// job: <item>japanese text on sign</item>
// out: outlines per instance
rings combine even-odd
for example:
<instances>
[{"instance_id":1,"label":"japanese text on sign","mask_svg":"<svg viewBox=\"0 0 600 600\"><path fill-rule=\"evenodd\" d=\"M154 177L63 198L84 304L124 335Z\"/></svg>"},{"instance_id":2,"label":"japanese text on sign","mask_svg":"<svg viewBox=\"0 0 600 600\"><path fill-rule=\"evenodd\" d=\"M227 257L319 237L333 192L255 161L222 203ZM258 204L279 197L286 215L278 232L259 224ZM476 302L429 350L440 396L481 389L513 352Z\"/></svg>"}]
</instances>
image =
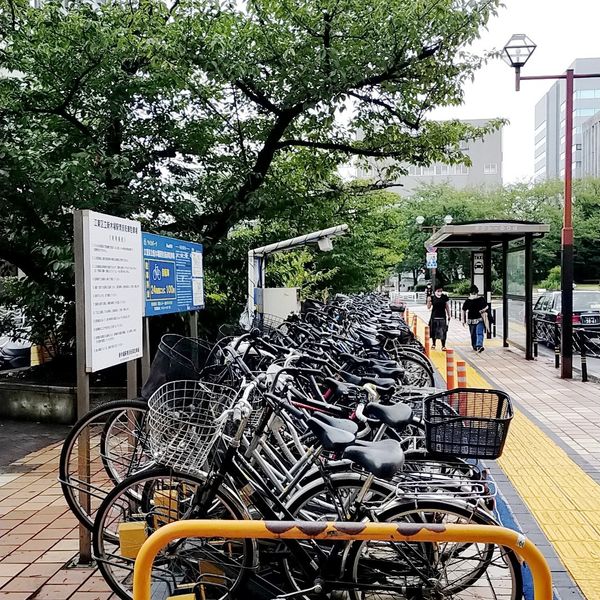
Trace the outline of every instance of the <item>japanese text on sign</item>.
<instances>
[{"instance_id":1,"label":"japanese text on sign","mask_svg":"<svg viewBox=\"0 0 600 600\"><path fill-rule=\"evenodd\" d=\"M142 305L143 299L141 257L141 228L138 222L84 210L83 217L85 303L86 345L86 370L93 372L141 357L142 353Z\"/></svg>"},{"instance_id":2,"label":"japanese text on sign","mask_svg":"<svg viewBox=\"0 0 600 600\"><path fill-rule=\"evenodd\" d=\"M202 245L158 235L142 233L144 272L145 300L145 316L152 316L171 313L193 311L204 307Z\"/></svg>"}]
</instances>

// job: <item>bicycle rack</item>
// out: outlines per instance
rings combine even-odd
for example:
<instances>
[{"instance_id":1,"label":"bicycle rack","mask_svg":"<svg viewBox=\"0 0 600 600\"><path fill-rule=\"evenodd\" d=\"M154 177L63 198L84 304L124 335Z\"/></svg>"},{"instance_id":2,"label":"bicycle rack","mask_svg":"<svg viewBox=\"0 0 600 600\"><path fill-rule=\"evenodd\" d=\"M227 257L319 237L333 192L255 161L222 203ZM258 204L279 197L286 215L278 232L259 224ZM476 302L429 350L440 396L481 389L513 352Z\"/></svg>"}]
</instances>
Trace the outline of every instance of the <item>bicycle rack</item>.
<instances>
[{"instance_id":1,"label":"bicycle rack","mask_svg":"<svg viewBox=\"0 0 600 600\"><path fill-rule=\"evenodd\" d=\"M185 520L165 525L152 534L142 545L135 562L133 582L133 600L151 600L151 573L153 560L161 549L175 539L189 537L213 537L267 539L329 539L355 541L364 540L374 540L412 542L449 542L494 543L511 549L527 563L532 575L534 586L534 600L552 600L552 586L551 573L543 555L535 545L522 534L504 527L485 525L440 525L436 524L424 525L405 523L376 523L344 522L331 523L299 521L204 520Z\"/></svg>"}]
</instances>

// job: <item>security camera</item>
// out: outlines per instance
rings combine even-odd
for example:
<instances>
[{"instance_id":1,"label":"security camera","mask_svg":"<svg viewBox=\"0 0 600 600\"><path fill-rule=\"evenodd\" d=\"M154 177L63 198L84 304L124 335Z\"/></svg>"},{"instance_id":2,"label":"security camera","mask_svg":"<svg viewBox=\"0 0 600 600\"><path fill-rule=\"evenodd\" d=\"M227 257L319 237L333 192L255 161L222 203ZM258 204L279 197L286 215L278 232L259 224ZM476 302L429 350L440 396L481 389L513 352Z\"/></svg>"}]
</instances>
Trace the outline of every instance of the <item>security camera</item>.
<instances>
[{"instance_id":1,"label":"security camera","mask_svg":"<svg viewBox=\"0 0 600 600\"><path fill-rule=\"evenodd\" d=\"M332 239L330 237L326 237L318 240L318 244L319 250L323 252L327 252L332 251L333 247Z\"/></svg>"}]
</instances>

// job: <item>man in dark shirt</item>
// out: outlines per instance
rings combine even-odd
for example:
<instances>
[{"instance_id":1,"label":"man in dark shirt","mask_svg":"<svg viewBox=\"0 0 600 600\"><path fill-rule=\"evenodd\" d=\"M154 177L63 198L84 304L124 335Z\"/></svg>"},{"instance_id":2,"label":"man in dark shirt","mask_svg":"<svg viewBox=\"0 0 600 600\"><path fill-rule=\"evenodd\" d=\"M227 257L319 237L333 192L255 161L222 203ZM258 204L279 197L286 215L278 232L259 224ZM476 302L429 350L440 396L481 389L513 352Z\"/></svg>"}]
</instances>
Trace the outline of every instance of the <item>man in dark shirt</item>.
<instances>
[{"instance_id":1,"label":"man in dark shirt","mask_svg":"<svg viewBox=\"0 0 600 600\"><path fill-rule=\"evenodd\" d=\"M462 310L463 314L463 324L466 323L469 325L473 350L480 353L484 351L484 335L486 327L484 321L487 317L488 306L486 301L479 293L477 286L473 285L470 289L470 294L467 300L463 304Z\"/></svg>"}]
</instances>

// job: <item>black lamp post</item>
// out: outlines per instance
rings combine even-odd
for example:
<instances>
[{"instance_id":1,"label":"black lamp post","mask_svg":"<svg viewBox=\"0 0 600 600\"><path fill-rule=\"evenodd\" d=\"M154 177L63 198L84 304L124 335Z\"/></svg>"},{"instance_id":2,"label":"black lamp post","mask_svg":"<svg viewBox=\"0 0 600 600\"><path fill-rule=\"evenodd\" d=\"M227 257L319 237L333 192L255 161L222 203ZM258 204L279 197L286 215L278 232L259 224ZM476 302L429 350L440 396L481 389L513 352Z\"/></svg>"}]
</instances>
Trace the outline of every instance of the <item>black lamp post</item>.
<instances>
[{"instance_id":1,"label":"black lamp post","mask_svg":"<svg viewBox=\"0 0 600 600\"><path fill-rule=\"evenodd\" d=\"M563 75L535 76L521 76L520 71L536 49L536 45L524 34L514 34L503 49L503 59L515 69L515 83L516 91L520 91L520 80L566 80L565 133L565 162L563 223L561 239L561 311L562 315L561 332L561 377L571 379L572 373L573 325L572 321L573 311L573 243L572 208L572 156L573 134L573 101L574 79L600 77L600 74L574 74L574 69L568 69Z\"/></svg>"}]
</instances>

